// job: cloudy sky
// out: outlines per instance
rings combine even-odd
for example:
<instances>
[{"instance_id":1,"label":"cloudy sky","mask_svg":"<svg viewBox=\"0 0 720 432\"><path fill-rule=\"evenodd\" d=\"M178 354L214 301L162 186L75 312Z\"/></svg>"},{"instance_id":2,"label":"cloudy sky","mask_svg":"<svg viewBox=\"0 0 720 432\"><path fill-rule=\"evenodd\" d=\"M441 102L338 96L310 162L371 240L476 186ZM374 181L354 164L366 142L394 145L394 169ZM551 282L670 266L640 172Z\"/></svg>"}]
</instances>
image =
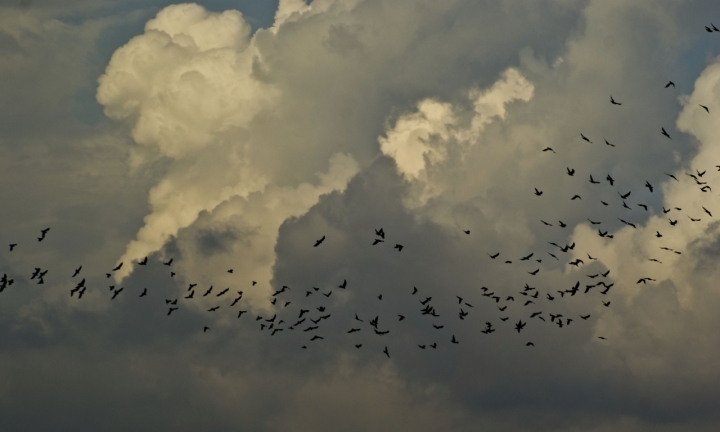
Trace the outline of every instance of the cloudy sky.
<instances>
[{"instance_id":1,"label":"cloudy sky","mask_svg":"<svg viewBox=\"0 0 720 432\"><path fill-rule=\"evenodd\" d=\"M719 431L720 369L720 269L720 32L705 30L720 21L720 3L704 0L313 0L215 0L177 5L167 0L1 0L0 7L0 272L7 280L0 295L0 431L238 431Z\"/></svg>"}]
</instances>

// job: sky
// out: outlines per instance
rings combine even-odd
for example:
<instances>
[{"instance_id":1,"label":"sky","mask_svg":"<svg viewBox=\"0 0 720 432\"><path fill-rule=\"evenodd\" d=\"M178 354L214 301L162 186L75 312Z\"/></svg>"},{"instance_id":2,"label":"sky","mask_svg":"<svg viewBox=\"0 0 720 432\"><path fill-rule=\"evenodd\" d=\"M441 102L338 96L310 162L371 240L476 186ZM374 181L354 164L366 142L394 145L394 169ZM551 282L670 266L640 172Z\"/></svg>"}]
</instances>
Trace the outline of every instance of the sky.
<instances>
[{"instance_id":1,"label":"sky","mask_svg":"<svg viewBox=\"0 0 720 432\"><path fill-rule=\"evenodd\" d=\"M704 0L444 0L236 0L197 2L90 0L0 0L0 202L0 314L0 431L370 431L719 431L720 341L720 122L720 31L705 31L720 23L720 3Z\"/></svg>"}]
</instances>

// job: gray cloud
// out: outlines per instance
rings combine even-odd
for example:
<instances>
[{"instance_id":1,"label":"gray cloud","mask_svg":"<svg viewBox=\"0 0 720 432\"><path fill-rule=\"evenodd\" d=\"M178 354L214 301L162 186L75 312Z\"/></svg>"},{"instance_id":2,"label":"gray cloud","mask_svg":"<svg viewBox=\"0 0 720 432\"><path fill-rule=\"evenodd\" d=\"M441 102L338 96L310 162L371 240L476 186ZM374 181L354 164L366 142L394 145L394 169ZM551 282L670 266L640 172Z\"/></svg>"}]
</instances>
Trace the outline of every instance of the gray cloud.
<instances>
[{"instance_id":1,"label":"gray cloud","mask_svg":"<svg viewBox=\"0 0 720 432\"><path fill-rule=\"evenodd\" d=\"M18 243L16 251L0 250L0 270L16 280L0 294L0 430L342 430L643 431L716 430L718 294L715 288L718 202L685 173L707 170L702 179L714 188L718 130L712 120L720 102L715 37L702 28L718 7L701 2L508 1L494 2L280 1L273 25L255 9L209 2L206 6L77 1L61 7L36 0L29 9L4 8L0 20L0 150L1 244ZM294 326L302 308L312 320L329 313L316 332L303 332L310 321ZM101 105L88 104L78 116L78 95L92 88ZM526 283L542 293L528 307L521 292ZM84 276L89 287L81 300L68 292ZM49 271L42 286L29 276L36 266ZM607 294L585 286L601 280L614 284ZM428 296L440 317L419 314ZM258 331L274 314L280 332ZM377 316L386 335L376 335L367 321ZM549 314L574 319L560 329ZM565 254L547 242L577 245ZM46 225L52 229L41 244L35 238ZM519 319L529 324L520 334L512 328ZM580 282L579 294L558 293ZM386 242L371 245L382 226ZM615 236L612 240L597 235L598 226ZM124 290L112 301L109 285ZM579 257L585 263L576 269L567 263ZM617 193L628 192L629 211ZM483 297L483 286L502 300ZM148 255L148 266L130 265ZM497 331L482 334L488 320ZM178 311L166 314L176 298ZM672 78L678 88L662 88ZM610 94L624 105L610 105ZM69 278L82 263L81 276Z\"/></svg>"}]
</instances>

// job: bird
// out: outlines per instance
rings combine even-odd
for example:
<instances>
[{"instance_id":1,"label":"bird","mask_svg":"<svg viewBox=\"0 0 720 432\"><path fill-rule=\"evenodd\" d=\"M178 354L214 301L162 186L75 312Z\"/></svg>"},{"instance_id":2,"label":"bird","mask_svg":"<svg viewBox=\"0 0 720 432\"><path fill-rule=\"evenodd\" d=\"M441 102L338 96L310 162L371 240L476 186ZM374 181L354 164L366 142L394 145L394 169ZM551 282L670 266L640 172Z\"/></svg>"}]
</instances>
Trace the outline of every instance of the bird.
<instances>
[{"instance_id":1,"label":"bird","mask_svg":"<svg viewBox=\"0 0 720 432\"><path fill-rule=\"evenodd\" d=\"M387 346L386 345L383 351L383 354L384 352L389 359L390 357Z\"/></svg>"},{"instance_id":2,"label":"bird","mask_svg":"<svg viewBox=\"0 0 720 432\"><path fill-rule=\"evenodd\" d=\"M235 271L233 269L229 269L230 270L226 270L228 271L226 272L231 274Z\"/></svg>"},{"instance_id":3,"label":"bird","mask_svg":"<svg viewBox=\"0 0 720 432\"><path fill-rule=\"evenodd\" d=\"M415 287L413 287L413 291L411 295L413 295L417 293L418 291L419 290Z\"/></svg>"},{"instance_id":4,"label":"bird","mask_svg":"<svg viewBox=\"0 0 720 432\"><path fill-rule=\"evenodd\" d=\"M213 288L213 286L210 286L209 288L203 296L205 296L209 295Z\"/></svg>"},{"instance_id":5,"label":"bird","mask_svg":"<svg viewBox=\"0 0 720 432\"><path fill-rule=\"evenodd\" d=\"M117 265L117 266L112 269L112 271L118 271L121 267L122 269L123 263L124 262L122 262Z\"/></svg>"},{"instance_id":6,"label":"bird","mask_svg":"<svg viewBox=\"0 0 720 432\"><path fill-rule=\"evenodd\" d=\"M394 249L398 249L399 252L401 252L403 248L403 245L397 244L394 247Z\"/></svg>"},{"instance_id":7,"label":"bird","mask_svg":"<svg viewBox=\"0 0 720 432\"><path fill-rule=\"evenodd\" d=\"M119 293L123 291L123 290L122 286L120 289L114 291L113 294L113 295L111 299L115 299L119 294Z\"/></svg>"},{"instance_id":8,"label":"bird","mask_svg":"<svg viewBox=\"0 0 720 432\"><path fill-rule=\"evenodd\" d=\"M551 152L556 153L551 147L547 147L542 150L544 152L549 151L553 151Z\"/></svg>"},{"instance_id":9,"label":"bird","mask_svg":"<svg viewBox=\"0 0 720 432\"><path fill-rule=\"evenodd\" d=\"M526 256L521 258L520 260L522 261L526 261L533 256L534 253L532 253Z\"/></svg>"},{"instance_id":10,"label":"bird","mask_svg":"<svg viewBox=\"0 0 720 432\"><path fill-rule=\"evenodd\" d=\"M518 333L525 327L526 323L523 323L520 319L517 324L516 322L515 328L518 332Z\"/></svg>"},{"instance_id":11,"label":"bird","mask_svg":"<svg viewBox=\"0 0 720 432\"><path fill-rule=\"evenodd\" d=\"M568 225L564 223L565 222L559 221L559 226L562 228L564 228Z\"/></svg>"},{"instance_id":12,"label":"bird","mask_svg":"<svg viewBox=\"0 0 720 432\"><path fill-rule=\"evenodd\" d=\"M664 89L665 88L671 87L669 86L675 87L675 84L671 81L670 81L665 85Z\"/></svg>"},{"instance_id":13,"label":"bird","mask_svg":"<svg viewBox=\"0 0 720 432\"><path fill-rule=\"evenodd\" d=\"M619 195L623 200L628 198L630 196L631 192L631 191L627 192L626 194L622 194L618 192Z\"/></svg>"},{"instance_id":14,"label":"bird","mask_svg":"<svg viewBox=\"0 0 720 432\"><path fill-rule=\"evenodd\" d=\"M672 178L677 181L679 181L674 175L665 173L664 174Z\"/></svg>"},{"instance_id":15,"label":"bird","mask_svg":"<svg viewBox=\"0 0 720 432\"><path fill-rule=\"evenodd\" d=\"M140 295L139 297L143 297L147 295L147 288L144 288L144 289Z\"/></svg>"},{"instance_id":16,"label":"bird","mask_svg":"<svg viewBox=\"0 0 720 432\"><path fill-rule=\"evenodd\" d=\"M575 194L577 195L574 195L571 199L571 200L582 199L579 195Z\"/></svg>"},{"instance_id":17,"label":"bird","mask_svg":"<svg viewBox=\"0 0 720 432\"><path fill-rule=\"evenodd\" d=\"M458 344L459 342L453 334L452 336L451 343Z\"/></svg>"},{"instance_id":18,"label":"bird","mask_svg":"<svg viewBox=\"0 0 720 432\"><path fill-rule=\"evenodd\" d=\"M606 145L610 146L615 147L615 144L610 143L606 140L604 140L606 144Z\"/></svg>"},{"instance_id":19,"label":"bird","mask_svg":"<svg viewBox=\"0 0 720 432\"><path fill-rule=\"evenodd\" d=\"M536 188L533 190L535 190L535 194L536 196L540 196L544 193L541 191L540 191Z\"/></svg>"},{"instance_id":20,"label":"bird","mask_svg":"<svg viewBox=\"0 0 720 432\"><path fill-rule=\"evenodd\" d=\"M315 242L314 247L316 247L320 245L325 239L325 236L321 236L323 237L321 238Z\"/></svg>"},{"instance_id":21,"label":"bird","mask_svg":"<svg viewBox=\"0 0 720 432\"><path fill-rule=\"evenodd\" d=\"M384 239L385 238L385 234L383 228L382 228L378 230L375 230L375 234L379 236Z\"/></svg>"},{"instance_id":22,"label":"bird","mask_svg":"<svg viewBox=\"0 0 720 432\"><path fill-rule=\"evenodd\" d=\"M146 256L142 261L138 262L139 265L143 265L143 266L147 265L147 263L148 257Z\"/></svg>"},{"instance_id":23,"label":"bird","mask_svg":"<svg viewBox=\"0 0 720 432\"><path fill-rule=\"evenodd\" d=\"M72 276L73 278L77 276L80 272L82 268L82 266L81 266L76 269L75 270Z\"/></svg>"},{"instance_id":24,"label":"bird","mask_svg":"<svg viewBox=\"0 0 720 432\"><path fill-rule=\"evenodd\" d=\"M711 217L712 217L712 213L707 209L703 206L702 207L705 212L706 213Z\"/></svg>"},{"instance_id":25,"label":"bird","mask_svg":"<svg viewBox=\"0 0 720 432\"><path fill-rule=\"evenodd\" d=\"M172 308L174 307L170 307L168 312L167 315L169 316L173 311L178 309L178 307Z\"/></svg>"},{"instance_id":26,"label":"bird","mask_svg":"<svg viewBox=\"0 0 720 432\"><path fill-rule=\"evenodd\" d=\"M653 186L647 181L646 180L645 187L647 187L652 194L653 191Z\"/></svg>"},{"instance_id":27,"label":"bird","mask_svg":"<svg viewBox=\"0 0 720 432\"><path fill-rule=\"evenodd\" d=\"M701 107L706 110L707 113L709 113L709 110L707 106L701 104L697 104Z\"/></svg>"},{"instance_id":28,"label":"bird","mask_svg":"<svg viewBox=\"0 0 720 432\"><path fill-rule=\"evenodd\" d=\"M470 230L463 230L464 233L468 235L470 235Z\"/></svg>"},{"instance_id":29,"label":"bird","mask_svg":"<svg viewBox=\"0 0 720 432\"><path fill-rule=\"evenodd\" d=\"M606 179L610 184L612 187L614 184L614 179L608 174L606 178Z\"/></svg>"},{"instance_id":30,"label":"bird","mask_svg":"<svg viewBox=\"0 0 720 432\"><path fill-rule=\"evenodd\" d=\"M575 169L572 169L568 167L566 167L567 173L570 176L574 176L575 172Z\"/></svg>"},{"instance_id":31,"label":"bird","mask_svg":"<svg viewBox=\"0 0 720 432\"><path fill-rule=\"evenodd\" d=\"M581 138L589 143L592 143L592 141L591 141L581 133L580 136L581 134Z\"/></svg>"},{"instance_id":32,"label":"bird","mask_svg":"<svg viewBox=\"0 0 720 432\"><path fill-rule=\"evenodd\" d=\"M498 253L500 252L496 253L493 255L492 255L488 253L488 254L490 257L490 258L494 259L498 257L500 253Z\"/></svg>"},{"instance_id":33,"label":"bird","mask_svg":"<svg viewBox=\"0 0 720 432\"><path fill-rule=\"evenodd\" d=\"M622 103L616 102L613 98L611 94L611 103L615 105L622 105Z\"/></svg>"},{"instance_id":34,"label":"bird","mask_svg":"<svg viewBox=\"0 0 720 432\"><path fill-rule=\"evenodd\" d=\"M382 242L384 242L384 240L379 239L375 239L372 244L373 246L378 244Z\"/></svg>"},{"instance_id":35,"label":"bird","mask_svg":"<svg viewBox=\"0 0 720 432\"><path fill-rule=\"evenodd\" d=\"M205 325L203 330L204 334L206 332L209 330L210 330L210 328L206 326Z\"/></svg>"},{"instance_id":36,"label":"bird","mask_svg":"<svg viewBox=\"0 0 720 432\"><path fill-rule=\"evenodd\" d=\"M9 244L9 251L13 251L13 249L18 245L16 244Z\"/></svg>"},{"instance_id":37,"label":"bird","mask_svg":"<svg viewBox=\"0 0 720 432\"><path fill-rule=\"evenodd\" d=\"M347 284L347 280L344 280L342 284L337 286L340 288L345 289L346 289Z\"/></svg>"},{"instance_id":38,"label":"bird","mask_svg":"<svg viewBox=\"0 0 720 432\"><path fill-rule=\"evenodd\" d=\"M163 265L167 266L171 266L173 261L173 258L172 258L168 261L163 263Z\"/></svg>"},{"instance_id":39,"label":"bird","mask_svg":"<svg viewBox=\"0 0 720 432\"><path fill-rule=\"evenodd\" d=\"M540 269L538 268L539 269L534 270L536 271L528 272L529 274L534 276L535 275L539 272Z\"/></svg>"},{"instance_id":40,"label":"bird","mask_svg":"<svg viewBox=\"0 0 720 432\"><path fill-rule=\"evenodd\" d=\"M669 138L670 140L671 138L667 132L666 132L664 128L665 127L661 128L661 134Z\"/></svg>"},{"instance_id":41,"label":"bird","mask_svg":"<svg viewBox=\"0 0 720 432\"><path fill-rule=\"evenodd\" d=\"M47 233L50 229L51 228L46 228L41 230L41 235L42 236L38 237L38 242L43 241L41 240L45 239Z\"/></svg>"},{"instance_id":42,"label":"bird","mask_svg":"<svg viewBox=\"0 0 720 432\"><path fill-rule=\"evenodd\" d=\"M530 346L534 347L534 343L532 342L528 342L527 341L526 346Z\"/></svg>"},{"instance_id":43,"label":"bird","mask_svg":"<svg viewBox=\"0 0 720 432\"><path fill-rule=\"evenodd\" d=\"M601 182L595 181L592 176L591 174L590 176L590 180L589 180L591 184L598 184Z\"/></svg>"}]
</instances>

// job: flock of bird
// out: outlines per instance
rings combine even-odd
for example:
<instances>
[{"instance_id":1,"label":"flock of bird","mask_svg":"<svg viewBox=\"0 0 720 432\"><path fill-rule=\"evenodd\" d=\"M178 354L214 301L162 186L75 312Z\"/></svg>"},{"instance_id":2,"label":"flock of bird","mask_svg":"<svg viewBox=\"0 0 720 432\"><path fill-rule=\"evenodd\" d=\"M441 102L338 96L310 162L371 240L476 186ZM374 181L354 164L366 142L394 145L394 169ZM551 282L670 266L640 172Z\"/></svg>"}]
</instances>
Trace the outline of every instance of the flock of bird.
<instances>
[{"instance_id":1,"label":"flock of bird","mask_svg":"<svg viewBox=\"0 0 720 432\"><path fill-rule=\"evenodd\" d=\"M179 298L163 299L166 316L173 316L183 303L188 305L199 298L213 299L213 306L205 310L210 314L228 310L239 319L249 320L270 337L293 332L301 335L300 348L305 349L324 340L328 333L344 333L357 350L367 343L367 334L380 339L391 332L402 331L403 322L412 317L425 331L426 340L418 341L417 349L432 349L461 343L455 333L445 330L468 318L477 301L485 301L497 309L497 316L486 320L480 332L486 336L498 331L522 332L530 322L550 324L560 329L569 326L577 320L588 321L593 316L587 311L575 311L571 314L545 311L576 296L598 295L603 307L611 307L610 291L615 285L607 268L586 275L587 281L578 280L562 289L544 291L527 283L511 292L491 289L483 286L472 299L449 295L443 299L443 306L438 305L438 299L423 294L421 289L412 287L397 294L403 297L401 310L367 316L357 313L337 318L333 313L331 296L339 289L346 294L355 287L345 279L333 289L301 288L285 286L268 294L268 310L274 311L272 316L257 314L253 317L245 302L241 302L244 293L241 289L232 294L229 287L219 290L211 286L202 289L191 282L181 296L182 302L178 304ZM489 259L508 264L536 264L526 269L529 281L541 271L542 253L561 263L563 254L576 250L576 245L549 241L547 250L530 252L516 259L503 259L498 251L487 252ZM609 198L597 199L601 206L623 208L615 218L628 227L637 228L636 224L626 220L633 209L648 211L648 205L643 203L628 204L632 190L617 190L616 204ZM114 301L120 296L134 296L141 299L156 297L147 287L128 289L109 284L109 298ZM83 266L78 266L69 276L75 286L68 293L80 301L90 286L83 276ZM706 170L687 173L702 193L713 190L704 179ZM613 239L608 222L587 218L592 227L597 226L600 238ZM378 247L387 241L384 229L374 229L374 238L368 240L368 247ZM35 283L44 284L49 270L35 267L28 278ZM615 187L615 180L609 173L604 179L587 174L592 185L608 184L611 189ZM567 260L567 264L579 268L599 259L586 252L587 259ZM0 279L0 294L15 283L15 276L4 273ZM560 220L556 223L540 219L543 226L565 228L571 225ZM595 197L582 197L575 193L569 200L582 200L587 207ZM577 179L579 175L575 168L567 167L563 175ZM104 275L108 279L123 267L122 261ZM160 263L168 268L171 279L175 274L172 270L173 258ZM44 241L50 232L50 227L41 230L37 242ZM676 226L681 218L674 216L668 218L668 228ZM384 355L391 359L391 351L387 344L380 343ZM321 248L326 238L323 234L312 246ZM659 245L660 250L676 254L683 252ZM404 245L392 242L396 254L403 251ZM663 126L658 133L668 139L673 139ZM663 214L683 211L676 207L668 209L663 208ZM652 194L656 188L647 181L643 186ZM623 104L610 95L610 104L619 107ZM543 200L544 191L534 188L534 195ZM650 277L642 277L636 284L656 281ZM580 139L590 144L595 142L581 132ZM535 342L524 339L520 343L534 348ZM703 214L714 217L709 209L702 205ZM11 253L19 247L16 242L8 245ZM691 223L702 219L687 214ZM712 23L707 32L720 31ZM546 147L541 151L557 153L552 147ZM451 313L445 305L449 302L455 305ZM148 266L146 257L136 265ZM664 173L673 180L680 181L675 175ZM202 332L212 331L210 326L204 325ZM383 302L383 293L376 296L378 302ZM612 147L617 145L604 140L605 145ZM676 86L671 80L664 88ZM257 286L257 281L249 281L251 287ZM368 294L359 290L351 295ZM662 263L656 258L648 258L652 262ZM462 229L465 235L470 236L470 230ZM658 231L655 236L662 239L663 234ZM708 106L700 105L709 115ZM233 268L226 271L232 275Z\"/></svg>"}]
</instances>

